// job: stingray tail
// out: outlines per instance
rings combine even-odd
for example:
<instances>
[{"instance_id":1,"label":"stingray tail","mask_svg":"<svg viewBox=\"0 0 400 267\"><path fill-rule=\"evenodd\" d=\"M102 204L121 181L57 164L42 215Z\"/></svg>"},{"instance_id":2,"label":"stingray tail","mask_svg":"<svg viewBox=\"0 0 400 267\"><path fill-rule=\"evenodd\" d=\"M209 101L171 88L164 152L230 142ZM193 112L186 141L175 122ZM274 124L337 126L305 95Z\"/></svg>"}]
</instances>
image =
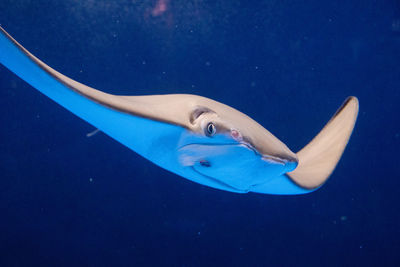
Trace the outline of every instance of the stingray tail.
<instances>
[{"instance_id":1,"label":"stingray tail","mask_svg":"<svg viewBox=\"0 0 400 267\"><path fill-rule=\"evenodd\" d=\"M315 138L301 150L297 154L299 161L299 165L294 171L287 173L293 182L304 189L313 190L318 188L325 183L333 171L341 157L351 135L357 118L359 106L358 99L352 96L347 98L343 104L331 119Z\"/></svg>"}]
</instances>

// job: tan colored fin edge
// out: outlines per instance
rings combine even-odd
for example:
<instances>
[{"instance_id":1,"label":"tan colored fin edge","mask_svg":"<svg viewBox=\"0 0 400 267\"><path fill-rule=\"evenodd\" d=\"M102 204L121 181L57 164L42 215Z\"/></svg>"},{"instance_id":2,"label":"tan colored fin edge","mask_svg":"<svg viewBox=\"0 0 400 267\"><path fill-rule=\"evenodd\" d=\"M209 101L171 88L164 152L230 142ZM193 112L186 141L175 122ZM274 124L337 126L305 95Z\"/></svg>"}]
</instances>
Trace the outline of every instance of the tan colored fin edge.
<instances>
[{"instance_id":1,"label":"tan colored fin edge","mask_svg":"<svg viewBox=\"0 0 400 267\"><path fill-rule=\"evenodd\" d=\"M347 98L343 104L326 125L314 139L301 150L297 154L299 161L298 167L293 171L287 174L296 184L303 188L310 189L316 189L325 183L335 168L341 157L351 135L357 118L359 106L358 99L352 96Z\"/></svg>"}]
</instances>

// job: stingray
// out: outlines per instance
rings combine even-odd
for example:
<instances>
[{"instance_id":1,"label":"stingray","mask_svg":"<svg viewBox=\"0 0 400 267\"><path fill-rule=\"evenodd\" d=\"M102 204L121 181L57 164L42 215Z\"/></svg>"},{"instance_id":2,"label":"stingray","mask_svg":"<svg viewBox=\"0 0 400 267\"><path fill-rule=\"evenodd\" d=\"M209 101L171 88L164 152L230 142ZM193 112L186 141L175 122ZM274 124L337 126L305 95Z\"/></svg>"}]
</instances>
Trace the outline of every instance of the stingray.
<instances>
[{"instance_id":1,"label":"stingray","mask_svg":"<svg viewBox=\"0 0 400 267\"><path fill-rule=\"evenodd\" d=\"M71 79L51 68L29 52L0 27L0 62L6 67L39 91L76 115L119 142L157 165L178 175L200 184L222 190L240 193L255 192L259 193L288 195L308 193L320 188L332 173L341 157L353 130L358 114L358 101L356 97L348 97L322 130L302 149L297 153L293 153L286 145L258 123L238 110L216 101L196 95L184 94L151 95L139 96L112 95L89 87Z\"/></svg>"}]
</instances>

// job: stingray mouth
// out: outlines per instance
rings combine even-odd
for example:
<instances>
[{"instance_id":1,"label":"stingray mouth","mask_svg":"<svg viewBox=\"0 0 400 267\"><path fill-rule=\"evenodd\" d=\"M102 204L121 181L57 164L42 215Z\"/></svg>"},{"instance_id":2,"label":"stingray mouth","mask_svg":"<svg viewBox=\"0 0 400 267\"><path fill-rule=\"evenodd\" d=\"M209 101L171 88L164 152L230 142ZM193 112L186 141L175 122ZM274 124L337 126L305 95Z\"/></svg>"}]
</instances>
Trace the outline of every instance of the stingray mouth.
<instances>
[{"instance_id":1,"label":"stingray mouth","mask_svg":"<svg viewBox=\"0 0 400 267\"><path fill-rule=\"evenodd\" d=\"M238 145L245 147L250 150L254 152L256 154L254 155L260 156L261 156L261 155L255 147L249 142L241 141L243 142L238 143Z\"/></svg>"},{"instance_id":2,"label":"stingray mouth","mask_svg":"<svg viewBox=\"0 0 400 267\"><path fill-rule=\"evenodd\" d=\"M298 165L298 158L296 157L284 157L286 158L276 156L268 155L263 155L260 153L258 151L250 142L245 142L243 141L239 143L239 144L254 152L260 159L268 164L282 165L284 168L285 172L289 172L294 170Z\"/></svg>"},{"instance_id":3,"label":"stingray mouth","mask_svg":"<svg viewBox=\"0 0 400 267\"><path fill-rule=\"evenodd\" d=\"M290 157L291 158L282 158L274 156L268 155L264 155L260 158L264 161L270 164L279 164L284 166L284 168L285 172L289 172L294 170L298 165L298 160L299 159Z\"/></svg>"},{"instance_id":4,"label":"stingray mouth","mask_svg":"<svg viewBox=\"0 0 400 267\"><path fill-rule=\"evenodd\" d=\"M265 155L261 154L251 143L252 142L247 142L244 140L239 144L246 147L250 150L254 152L256 155L260 157L262 161L266 162L268 164L283 165L286 173L294 170L297 167L298 163L298 159L296 155L294 157L290 156L286 156L282 157L270 155L265 154Z\"/></svg>"},{"instance_id":5,"label":"stingray mouth","mask_svg":"<svg viewBox=\"0 0 400 267\"><path fill-rule=\"evenodd\" d=\"M278 157L276 157L269 155L264 155L260 158L264 161L268 163L275 164L280 164L285 165L287 161L287 160L282 159Z\"/></svg>"}]
</instances>

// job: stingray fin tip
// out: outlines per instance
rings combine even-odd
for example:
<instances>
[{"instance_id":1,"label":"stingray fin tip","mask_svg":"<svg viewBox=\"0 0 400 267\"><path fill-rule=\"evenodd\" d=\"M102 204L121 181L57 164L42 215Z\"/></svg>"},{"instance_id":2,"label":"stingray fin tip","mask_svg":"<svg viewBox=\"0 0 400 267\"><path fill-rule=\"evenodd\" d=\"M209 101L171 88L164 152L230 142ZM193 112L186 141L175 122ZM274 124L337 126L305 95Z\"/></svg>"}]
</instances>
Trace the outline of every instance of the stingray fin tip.
<instances>
[{"instance_id":1,"label":"stingray fin tip","mask_svg":"<svg viewBox=\"0 0 400 267\"><path fill-rule=\"evenodd\" d=\"M287 173L294 183L303 188L312 190L313 189L317 189L325 183L334 170L341 157L351 135L358 115L359 102L356 96L349 96L344 102L317 136L301 150L297 154L299 161L299 165L294 171Z\"/></svg>"}]
</instances>

